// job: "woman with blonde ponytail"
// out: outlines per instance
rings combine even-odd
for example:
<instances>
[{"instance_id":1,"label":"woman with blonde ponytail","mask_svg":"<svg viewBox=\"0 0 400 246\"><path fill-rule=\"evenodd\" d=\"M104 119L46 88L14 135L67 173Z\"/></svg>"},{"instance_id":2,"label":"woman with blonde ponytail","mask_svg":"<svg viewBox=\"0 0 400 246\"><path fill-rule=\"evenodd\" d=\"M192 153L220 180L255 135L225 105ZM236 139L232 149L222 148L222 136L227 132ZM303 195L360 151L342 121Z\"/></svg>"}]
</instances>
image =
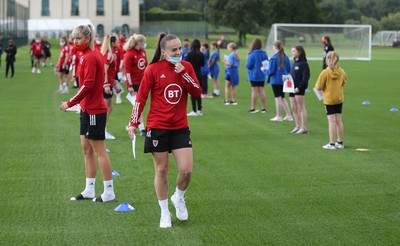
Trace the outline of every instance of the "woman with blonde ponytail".
<instances>
[{"instance_id":1,"label":"woman with blonde ponytail","mask_svg":"<svg viewBox=\"0 0 400 246\"><path fill-rule=\"evenodd\" d=\"M347 77L345 71L338 66L339 56L336 51L329 51L326 57L327 68L322 71L319 76L316 83L315 88L323 92L323 100L328 121L329 129L329 143L323 146L323 148L331 150L344 148L343 137L342 106L343 108L344 97L343 88L347 82Z\"/></svg>"},{"instance_id":2,"label":"woman with blonde ponytail","mask_svg":"<svg viewBox=\"0 0 400 246\"><path fill-rule=\"evenodd\" d=\"M126 78L126 85L129 92L131 96L135 97L139 89L142 78L143 78L144 72L148 64L145 50L146 46L146 36L139 34L133 34L126 42L123 47L126 52L124 56L124 70ZM139 126L140 134L141 136L145 136L146 133L143 121L141 117Z\"/></svg>"},{"instance_id":3,"label":"woman with blonde ponytail","mask_svg":"<svg viewBox=\"0 0 400 246\"><path fill-rule=\"evenodd\" d=\"M84 158L86 181L86 186L83 192L76 196L71 198L72 201L91 199L95 202L108 202L115 201L115 197L112 176L112 168L110 160L106 151L105 136L105 132L107 112L107 106L103 98L103 87L109 86L109 84L104 84L105 78L103 59L101 55L98 51L93 51L94 34L91 25L86 26L82 25L73 30L72 35L74 42L74 50L82 52L81 65L79 75L81 86L76 95L66 102L63 102L60 106L60 110L65 111L69 108L79 103L81 107L80 133L80 137ZM103 179L104 191L100 196L96 197L95 192L96 170L96 156L98 160Z\"/></svg>"},{"instance_id":4,"label":"woman with blonde ponytail","mask_svg":"<svg viewBox=\"0 0 400 246\"><path fill-rule=\"evenodd\" d=\"M113 95L113 91L112 89L114 85L117 69L117 56L113 51L113 47L116 46L116 37L111 35L105 35L104 39L100 50L103 57L105 75L105 79L104 84L108 84L108 86L105 86L103 95L107 105L107 122L113 109L113 101L112 99ZM115 137L106 130L105 135L107 139L115 139Z\"/></svg>"}]
</instances>

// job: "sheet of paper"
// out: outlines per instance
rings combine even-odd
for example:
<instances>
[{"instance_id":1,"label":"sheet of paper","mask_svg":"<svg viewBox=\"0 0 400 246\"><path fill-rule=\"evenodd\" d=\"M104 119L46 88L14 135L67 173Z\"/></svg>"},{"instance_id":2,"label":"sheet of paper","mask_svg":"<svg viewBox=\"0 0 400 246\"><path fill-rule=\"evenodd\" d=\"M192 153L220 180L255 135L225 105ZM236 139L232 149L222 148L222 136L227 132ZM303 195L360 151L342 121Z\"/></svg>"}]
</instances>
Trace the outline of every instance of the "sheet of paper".
<instances>
[{"instance_id":1,"label":"sheet of paper","mask_svg":"<svg viewBox=\"0 0 400 246\"><path fill-rule=\"evenodd\" d=\"M269 60L263 60L262 63L262 67L263 65L264 69L268 69L269 67Z\"/></svg>"},{"instance_id":2,"label":"sheet of paper","mask_svg":"<svg viewBox=\"0 0 400 246\"><path fill-rule=\"evenodd\" d=\"M136 152L135 148L136 142L136 135L133 135L132 144L132 153L135 160L136 158Z\"/></svg>"},{"instance_id":3,"label":"sheet of paper","mask_svg":"<svg viewBox=\"0 0 400 246\"><path fill-rule=\"evenodd\" d=\"M136 96L132 96L129 91L126 96L127 100L133 105L135 104Z\"/></svg>"},{"instance_id":4,"label":"sheet of paper","mask_svg":"<svg viewBox=\"0 0 400 246\"><path fill-rule=\"evenodd\" d=\"M313 90L317 97L319 101L323 100L323 92L319 90L317 90L314 86Z\"/></svg>"}]
</instances>

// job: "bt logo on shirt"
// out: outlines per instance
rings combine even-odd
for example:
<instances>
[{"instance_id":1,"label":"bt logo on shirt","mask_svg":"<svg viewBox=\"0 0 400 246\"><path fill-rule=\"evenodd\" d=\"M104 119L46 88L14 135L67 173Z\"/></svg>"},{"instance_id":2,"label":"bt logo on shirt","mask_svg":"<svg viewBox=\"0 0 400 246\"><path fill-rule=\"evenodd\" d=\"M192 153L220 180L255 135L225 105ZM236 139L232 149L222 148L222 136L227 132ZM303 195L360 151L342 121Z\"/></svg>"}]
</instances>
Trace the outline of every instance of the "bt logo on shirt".
<instances>
[{"instance_id":1,"label":"bt logo on shirt","mask_svg":"<svg viewBox=\"0 0 400 246\"><path fill-rule=\"evenodd\" d=\"M141 70L145 69L145 65L146 63L144 58L140 58L138 62L138 68Z\"/></svg>"},{"instance_id":2,"label":"bt logo on shirt","mask_svg":"<svg viewBox=\"0 0 400 246\"><path fill-rule=\"evenodd\" d=\"M180 101L182 94L182 88L177 84L169 84L164 90L164 97L168 103L172 104L176 104Z\"/></svg>"}]
</instances>

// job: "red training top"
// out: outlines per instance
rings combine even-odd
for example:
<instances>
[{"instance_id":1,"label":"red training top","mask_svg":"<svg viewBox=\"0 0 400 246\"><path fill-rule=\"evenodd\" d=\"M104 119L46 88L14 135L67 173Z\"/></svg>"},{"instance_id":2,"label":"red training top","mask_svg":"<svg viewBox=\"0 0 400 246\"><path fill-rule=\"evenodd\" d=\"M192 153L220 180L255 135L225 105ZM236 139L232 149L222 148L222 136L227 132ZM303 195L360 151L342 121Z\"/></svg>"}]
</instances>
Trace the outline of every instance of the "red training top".
<instances>
[{"instance_id":1,"label":"red training top","mask_svg":"<svg viewBox=\"0 0 400 246\"><path fill-rule=\"evenodd\" d=\"M60 71L61 67L63 66L65 62L66 56L68 54L70 55L71 54L69 50L69 46L67 45L63 46L60 46L60 57L59 64L57 66L58 71Z\"/></svg>"},{"instance_id":2,"label":"red training top","mask_svg":"<svg viewBox=\"0 0 400 246\"><path fill-rule=\"evenodd\" d=\"M125 53L124 58L124 68L126 79L126 86L129 87L133 85L139 85L143 77L145 69L148 65L145 50L137 50L136 48L132 48Z\"/></svg>"},{"instance_id":3,"label":"red training top","mask_svg":"<svg viewBox=\"0 0 400 246\"><path fill-rule=\"evenodd\" d=\"M117 59L116 60L116 71L119 71L120 70L120 66L122 59L123 61L124 54L124 50L119 46L115 45L113 48L113 53L115 54Z\"/></svg>"},{"instance_id":4,"label":"red training top","mask_svg":"<svg viewBox=\"0 0 400 246\"><path fill-rule=\"evenodd\" d=\"M188 93L196 98L200 97L202 91L199 83L192 66L189 62L181 61L181 64L186 68L179 74L174 71L176 66L164 59L164 60L149 65L145 71L137 96L130 121L130 126L138 127L139 123L139 119L145 106L150 91L151 95L151 106L147 118L147 130L154 128L169 130L174 130L188 127L188 123L186 111L188 98Z\"/></svg>"},{"instance_id":5,"label":"red training top","mask_svg":"<svg viewBox=\"0 0 400 246\"><path fill-rule=\"evenodd\" d=\"M32 54L35 55L42 55L43 53L43 47L41 42L33 42L32 45L31 50L32 48Z\"/></svg>"},{"instance_id":6,"label":"red training top","mask_svg":"<svg viewBox=\"0 0 400 246\"><path fill-rule=\"evenodd\" d=\"M83 52L83 55L80 60L81 67L79 76L80 80L81 87L75 96L70 99L67 103L69 108L79 103L83 111L89 114L99 114L107 112L107 106L104 100L103 95L104 72L104 68L103 59L101 53L96 50L92 51L90 48L86 48Z\"/></svg>"},{"instance_id":7,"label":"red training top","mask_svg":"<svg viewBox=\"0 0 400 246\"><path fill-rule=\"evenodd\" d=\"M116 74L116 63L117 58L115 54L114 53L106 52L103 56L103 58L104 64L109 66L107 70L107 81L110 85L110 87L111 89L114 85Z\"/></svg>"}]
</instances>

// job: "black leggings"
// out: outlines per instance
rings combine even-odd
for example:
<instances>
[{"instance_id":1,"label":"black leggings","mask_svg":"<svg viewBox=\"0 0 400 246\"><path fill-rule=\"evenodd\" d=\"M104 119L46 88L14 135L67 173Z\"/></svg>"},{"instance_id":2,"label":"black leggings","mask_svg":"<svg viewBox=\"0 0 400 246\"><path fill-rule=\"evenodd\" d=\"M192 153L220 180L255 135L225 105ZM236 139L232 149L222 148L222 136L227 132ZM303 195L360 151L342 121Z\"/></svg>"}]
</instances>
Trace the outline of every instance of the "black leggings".
<instances>
[{"instance_id":1,"label":"black leggings","mask_svg":"<svg viewBox=\"0 0 400 246\"><path fill-rule=\"evenodd\" d=\"M14 74L14 63L12 62L7 62L6 65L6 78L8 77L8 73L10 66L11 68L11 78L13 78Z\"/></svg>"},{"instance_id":2,"label":"black leggings","mask_svg":"<svg viewBox=\"0 0 400 246\"><path fill-rule=\"evenodd\" d=\"M201 112L202 108L202 101L201 97L197 98L195 98L192 96L191 95L192 109L195 112L197 112L197 110L200 110ZM195 107L197 106L197 108ZM196 104L197 102L197 105Z\"/></svg>"}]
</instances>

